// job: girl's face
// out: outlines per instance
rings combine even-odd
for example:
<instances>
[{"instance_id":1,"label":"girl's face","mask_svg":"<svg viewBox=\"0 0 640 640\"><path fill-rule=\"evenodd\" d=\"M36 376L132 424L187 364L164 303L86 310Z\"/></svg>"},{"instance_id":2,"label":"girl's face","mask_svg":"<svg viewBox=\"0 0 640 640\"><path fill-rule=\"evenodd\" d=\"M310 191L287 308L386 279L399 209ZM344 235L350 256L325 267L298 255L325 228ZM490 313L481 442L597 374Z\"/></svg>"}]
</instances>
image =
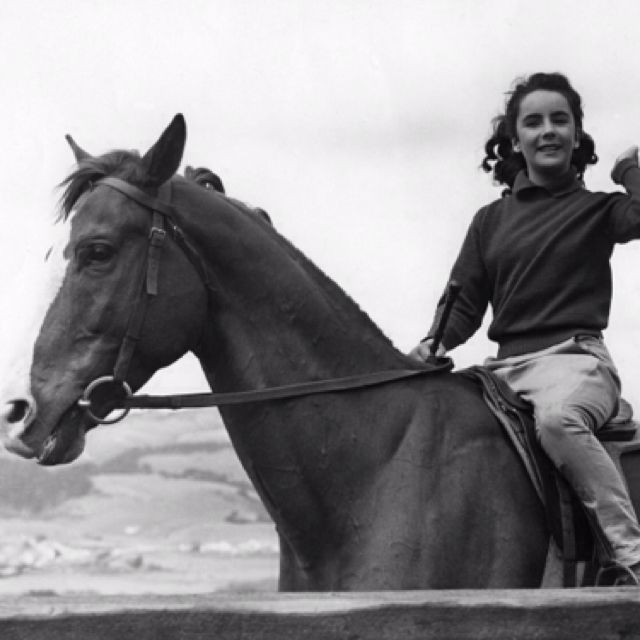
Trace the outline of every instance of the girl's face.
<instances>
[{"instance_id":1,"label":"girl's face","mask_svg":"<svg viewBox=\"0 0 640 640\"><path fill-rule=\"evenodd\" d=\"M516 139L513 143L516 151L522 152L526 163L529 177L532 182L542 185L549 184L561 177L569 170L573 150L579 146L574 116L564 95L555 91L535 90L524 97L520 104L516 125Z\"/></svg>"}]
</instances>

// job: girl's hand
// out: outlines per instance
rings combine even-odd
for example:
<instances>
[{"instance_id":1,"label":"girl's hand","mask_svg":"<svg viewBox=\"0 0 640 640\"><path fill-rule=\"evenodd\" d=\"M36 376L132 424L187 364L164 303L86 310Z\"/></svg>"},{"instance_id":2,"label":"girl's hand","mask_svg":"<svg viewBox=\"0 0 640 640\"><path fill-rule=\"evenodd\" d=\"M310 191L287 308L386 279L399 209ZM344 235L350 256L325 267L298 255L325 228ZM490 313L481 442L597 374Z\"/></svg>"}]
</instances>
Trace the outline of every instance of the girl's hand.
<instances>
[{"instance_id":1,"label":"girl's hand","mask_svg":"<svg viewBox=\"0 0 640 640\"><path fill-rule=\"evenodd\" d=\"M639 164L639 160L638 155L639 149L637 145L634 145L625 150L623 153L618 156L615 162L614 166L624 160L629 159L633 160L636 166L640 165Z\"/></svg>"},{"instance_id":2,"label":"girl's hand","mask_svg":"<svg viewBox=\"0 0 640 640\"><path fill-rule=\"evenodd\" d=\"M634 145L625 150L616 160L611 173L611 177L614 183L620 185L624 185L623 181L626 173L629 169L640 166L639 165L638 153L639 149L637 145Z\"/></svg>"},{"instance_id":3,"label":"girl's hand","mask_svg":"<svg viewBox=\"0 0 640 640\"><path fill-rule=\"evenodd\" d=\"M434 340L428 339L419 343L408 355L419 362L426 362L431 355L431 346ZM443 357L446 355L446 350L441 343L436 352L436 356Z\"/></svg>"}]
</instances>

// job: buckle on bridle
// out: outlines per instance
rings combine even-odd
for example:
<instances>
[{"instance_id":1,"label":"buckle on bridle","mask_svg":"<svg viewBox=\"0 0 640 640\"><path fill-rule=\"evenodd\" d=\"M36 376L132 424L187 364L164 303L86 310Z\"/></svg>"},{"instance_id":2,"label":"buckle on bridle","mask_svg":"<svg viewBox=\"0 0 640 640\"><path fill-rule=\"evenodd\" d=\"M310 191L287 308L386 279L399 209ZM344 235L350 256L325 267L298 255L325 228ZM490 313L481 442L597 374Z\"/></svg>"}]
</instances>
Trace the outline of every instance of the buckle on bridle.
<instances>
[{"instance_id":1,"label":"buckle on bridle","mask_svg":"<svg viewBox=\"0 0 640 640\"><path fill-rule=\"evenodd\" d=\"M164 243L167 234L165 230L156 226L152 226L150 230L149 237L150 244L155 247L160 246Z\"/></svg>"},{"instance_id":2,"label":"buckle on bridle","mask_svg":"<svg viewBox=\"0 0 640 640\"><path fill-rule=\"evenodd\" d=\"M124 400L132 396L132 391L128 384L123 380L117 380L114 376L110 375L98 378L89 384L86 388L82 396L77 402L78 406L82 408L92 420L99 424L113 424L118 422L125 418L130 411L130 407L125 407L112 418L100 417L96 415L92 410L92 403L91 396L95 389L102 385L110 383L115 383L120 386L124 394Z\"/></svg>"}]
</instances>

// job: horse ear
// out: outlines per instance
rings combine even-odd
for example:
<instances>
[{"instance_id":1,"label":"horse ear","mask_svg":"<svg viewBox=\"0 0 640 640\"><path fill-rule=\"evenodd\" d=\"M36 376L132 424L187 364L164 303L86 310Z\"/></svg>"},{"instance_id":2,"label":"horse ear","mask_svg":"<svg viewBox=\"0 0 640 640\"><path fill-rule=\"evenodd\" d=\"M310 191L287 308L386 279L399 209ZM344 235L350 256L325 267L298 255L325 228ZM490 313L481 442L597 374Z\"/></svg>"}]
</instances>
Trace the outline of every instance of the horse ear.
<instances>
[{"instance_id":1,"label":"horse ear","mask_svg":"<svg viewBox=\"0 0 640 640\"><path fill-rule=\"evenodd\" d=\"M80 163L81 161L92 157L91 155L80 147L68 133L65 137L74 154L77 163Z\"/></svg>"},{"instance_id":2,"label":"horse ear","mask_svg":"<svg viewBox=\"0 0 640 640\"><path fill-rule=\"evenodd\" d=\"M159 186L172 177L178 170L182 157L186 140L186 124L182 114L177 114L154 145L149 149L142 159L142 163L148 176L150 186Z\"/></svg>"}]
</instances>

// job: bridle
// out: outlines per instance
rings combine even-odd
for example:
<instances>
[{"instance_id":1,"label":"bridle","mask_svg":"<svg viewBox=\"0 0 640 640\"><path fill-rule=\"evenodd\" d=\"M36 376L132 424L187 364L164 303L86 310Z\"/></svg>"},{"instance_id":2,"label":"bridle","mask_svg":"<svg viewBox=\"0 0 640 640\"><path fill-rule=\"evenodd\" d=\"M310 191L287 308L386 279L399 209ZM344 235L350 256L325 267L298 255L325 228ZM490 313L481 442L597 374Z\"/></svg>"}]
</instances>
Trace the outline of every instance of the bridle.
<instances>
[{"instance_id":1,"label":"bridle","mask_svg":"<svg viewBox=\"0 0 640 640\"><path fill-rule=\"evenodd\" d=\"M200 255L175 221L173 208L170 203L170 182L163 184L157 198L118 178L106 177L95 183L94 188L105 186L119 192L151 212L152 219L148 240L146 262L142 274L139 297L127 323L127 328L118 353L112 374L95 379L87 386L77 404L98 424L113 424L123 419L132 408L173 409L233 405L282 399L371 387L395 381L452 370L453 364L449 358L433 358L423 368L409 369L396 369L325 380L319 380L255 390L221 393L180 394L151 396L144 395L134 396L126 379L136 347L141 338L149 302L158 295L158 281L162 249L169 234L196 269L207 292L211 306L216 292L211 275ZM120 411L112 418L97 416L93 409L92 397L96 389L111 384L118 392L119 399L110 402L111 409Z\"/></svg>"},{"instance_id":2,"label":"bridle","mask_svg":"<svg viewBox=\"0 0 640 640\"><path fill-rule=\"evenodd\" d=\"M126 407L118 414L110 418L99 417L92 410L91 396L98 387L109 385L119 388L120 396L125 400L132 397L132 391L126 379L136 347L141 337L148 306L151 300L158 295L158 285L161 254L167 238L167 229L176 243L183 251L198 272L211 300L214 289L207 270L199 254L193 247L175 221L170 201L171 186L169 182L163 184L160 189L158 198L154 198L138 188L118 178L106 177L95 183L93 188L104 186L114 189L152 212L152 220L149 233L146 260L139 289L140 293L128 321L126 331L117 356L112 375L99 377L88 385L78 403L92 419L102 424L110 424L121 421L131 409Z\"/></svg>"}]
</instances>

